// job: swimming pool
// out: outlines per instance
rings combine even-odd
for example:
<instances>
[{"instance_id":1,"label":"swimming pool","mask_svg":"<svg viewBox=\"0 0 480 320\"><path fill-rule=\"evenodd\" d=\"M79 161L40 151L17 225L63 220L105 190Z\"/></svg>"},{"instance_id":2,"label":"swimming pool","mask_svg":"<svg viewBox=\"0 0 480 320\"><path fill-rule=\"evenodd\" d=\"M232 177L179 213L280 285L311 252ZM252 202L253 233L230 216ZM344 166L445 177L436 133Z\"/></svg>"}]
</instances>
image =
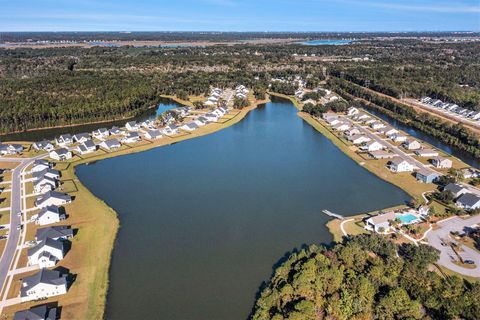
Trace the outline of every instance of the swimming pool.
<instances>
[{"instance_id":1,"label":"swimming pool","mask_svg":"<svg viewBox=\"0 0 480 320\"><path fill-rule=\"evenodd\" d=\"M403 224L409 224L413 222L418 219L417 216L414 215L410 213L407 214L397 215L397 217L401 222Z\"/></svg>"}]
</instances>

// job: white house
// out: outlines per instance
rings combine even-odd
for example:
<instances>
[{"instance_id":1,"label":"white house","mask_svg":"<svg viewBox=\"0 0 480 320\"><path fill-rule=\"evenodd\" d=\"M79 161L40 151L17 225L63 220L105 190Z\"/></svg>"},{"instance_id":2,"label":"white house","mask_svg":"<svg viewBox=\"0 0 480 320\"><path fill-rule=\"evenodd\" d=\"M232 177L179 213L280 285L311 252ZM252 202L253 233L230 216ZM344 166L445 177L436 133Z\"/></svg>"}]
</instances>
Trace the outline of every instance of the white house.
<instances>
[{"instance_id":1,"label":"white house","mask_svg":"<svg viewBox=\"0 0 480 320\"><path fill-rule=\"evenodd\" d=\"M51 163L46 160L42 159L38 159L34 161L31 171L32 173L34 172L38 172L51 168Z\"/></svg>"},{"instance_id":2,"label":"white house","mask_svg":"<svg viewBox=\"0 0 480 320\"><path fill-rule=\"evenodd\" d=\"M115 127L112 127L109 131L110 135L120 135L124 133L124 130L123 130L119 128L114 126Z\"/></svg>"},{"instance_id":3,"label":"white house","mask_svg":"<svg viewBox=\"0 0 480 320\"><path fill-rule=\"evenodd\" d=\"M47 206L41 209L36 218L35 223L39 225L46 225L60 222L60 221L65 219L65 215L64 214L60 212L60 208L57 206L53 205L51 206Z\"/></svg>"},{"instance_id":4,"label":"white house","mask_svg":"<svg viewBox=\"0 0 480 320\"><path fill-rule=\"evenodd\" d=\"M82 155L94 152L97 150L97 145L90 139L88 139L77 146L76 150Z\"/></svg>"},{"instance_id":5,"label":"white house","mask_svg":"<svg viewBox=\"0 0 480 320\"><path fill-rule=\"evenodd\" d=\"M163 134L168 135L173 135L178 133L178 127L174 124L170 124L166 126L165 127L163 130Z\"/></svg>"},{"instance_id":6,"label":"white house","mask_svg":"<svg viewBox=\"0 0 480 320\"><path fill-rule=\"evenodd\" d=\"M359 135L361 132L358 128L354 127L350 129L345 131L345 133L348 137L349 136Z\"/></svg>"},{"instance_id":7,"label":"white house","mask_svg":"<svg viewBox=\"0 0 480 320\"><path fill-rule=\"evenodd\" d=\"M465 179L476 178L480 177L480 171L475 170L471 168L465 168L461 170L462 174Z\"/></svg>"},{"instance_id":8,"label":"white house","mask_svg":"<svg viewBox=\"0 0 480 320\"><path fill-rule=\"evenodd\" d=\"M377 141L371 141L367 143L362 147L362 149L370 152L371 151L376 151L384 149L384 145L380 143Z\"/></svg>"},{"instance_id":9,"label":"white house","mask_svg":"<svg viewBox=\"0 0 480 320\"><path fill-rule=\"evenodd\" d=\"M111 150L116 149L121 147L121 143L116 139L109 139L100 143L100 147L102 147L102 148L110 151Z\"/></svg>"},{"instance_id":10,"label":"white house","mask_svg":"<svg viewBox=\"0 0 480 320\"><path fill-rule=\"evenodd\" d=\"M371 217L365 221L367 226L374 230L376 233L385 234L390 233L391 229L390 221L396 220L396 216L395 212L391 211L386 213L381 214Z\"/></svg>"},{"instance_id":11,"label":"white house","mask_svg":"<svg viewBox=\"0 0 480 320\"><path fill-rule=\"evenodd\" d=\"M194 122L189 122L187 123L186 123L181 126L180 125L180 129L182 129L186 131L193 131L199 128L198 127Z\"/></svg>"},{"instance_id":12,"label":"white house","mask_svg":"<svg viewBox=\"0 0 480 320\"><path fill-rule=\"evenodd\" d=\"M433 149L420 149L415 151L416 155L420 157L435 157L439 155L438 151L437 151Z\"/></svg>"},{"instance_id":13,"label":"white house","mask_svg":"<svg viewBox=\"0 0 480 320\"><path fill-rule=\"evenodd\" d=\"M67 293L67 279L66 275L62 275L59 271L44 269L42 269L31 276L23 278L20 291L20 297L22 302L49 298L49 297L61 295Z\"/></svg>"},{"instance_id":14,"label":"white house","mask_svg":"<svg viewBox=\"0 0 480 320\"><path fill-rule=\"evenodd\" d=\"M137 131L140 129L139 125L134 121L129 121L131 122L127 122L125 126L127 130L132 132Z\"/></svg>"},{"instance_id":15,"label":"white house","mask_svg":"<svg viewBox=\"0 0 480 320\"><path fill-rule=\"evenodd\" d=\"M437 168L451 168L453 163L452 162L450 159L438 156L437 156L432 159L431 160L432 164Z\"/></svg>"},{"instance_id":16,"label":"white house","mask_svg":"<svg viewBox=\"0 0 480 320\"><path fill-rule=\"evenodd\" d=\"M347 139L352 142L352 143L356 145L365 143L370 141L371 139L368 137L360 134L356 134L352 136L347 137L349 138Z\"/></svg>"},{"instance_id":17,"label":"white house","mask_svg":"<svg viewBox=\"0 0 480 320\"><path fill-rule=\"evenodd\" d=\"M32 145L34 149L38 151L42 150L47 151L51 151L54 149L54 145L49 141L45 140L42 141L33 143Z\"/></svg>"},{"instance_id":18,"label":"white house","mask_svg":"<svg viewBox=\"0 0 480 320\"><path fill-rule=\"evenodd\" d=\"M210 112L205 114L202 116L208 120L208 121L213 122L217 121L218 120L218 116Z\"/></svg>"},{"instance_id":19,"label":"white house","mask_svg":"<svg viewBox=\"0 0 480 320\"><path fill-rule=\"evenodd\" d=\"M449 183L449 184L445 186L443 190L446 191L450 191L455 199L467 193L469 193L469 190L460 184L453 183Z\"/></svg>"},{"instance_id":20,"label":"white house","mask_svg":"<svg viewBox=\"0 0 480 320\"><path fill-rule=\"evenodd\" d=\"M20 154L23 150L23 146L19 144L0 144L0 154L3 155L13 155Z\"/></svg>"},{"instance_id":21,"label":"white house","mask_svg":"<svg viewBox=\"0 0 480 320\"><path fill-rule=\"evenodd\" d=\"M359 113L359 110L358 109L354 107L350 107L349 109L348 107L347 114L349 116L353 116Z\"/></svg>"},{"instance_id":22,"label":"white house","mask_svg":"<svg viewBox=\"0 0 480 320\"><path fill-rule=\"evenodd\" d=\"M148 119L146 120L141 123L141 127L142 127L148 130L152 130L156 128L155 125L154 121Z\"/></svg>"},{"instance_id":23,"label":"white house","mask_svg":"<svg viewBox=\"0 0 480 320\"><path fill-rule=\"evenodd\" d=\"M145 137L148 139L154 140L155 139L161 138L162 134L161 134L160 130L156 129L154 130L147 130L146 134L145 132Z\"/></svg>"},{"instance_id":24,"label":"white house","mask_svg":"<svg viewBox=\"0 0 480 320\"><path fill-rule=\"evenodd\" d=\"M28 250L28 265L30 266L37 265L41 268L47 268L55 266L56 263L64 258L64 242L60 240L55 240L51 238L47 238L41 241L36 245Z\"/></svg>"},{"instance_id":25,"label":"white house","mask_svg":"<svg viewBox=\"0 0 480 320\"><path fill-rule=\"evenodd\" d=\"M49 157L55 160L60 161L64 161L72 158L72 152L71 152L65 148L62 148L51 151L49 154Z\"/></svg>"},{"instance_id":26,"label":"white house","mask_svg":"<svg viewBox=\"0 0 480 320\"><path fill-rule=\"evenodd\" d=\"M69 134L65 134L60 136L55 139L56 144L62 147L65 147L73 143L73 139L71 135Z\"/></svg>"},{"instance_id":27,"label":"white house","mask_svg":"<svg viewBox=\"0 0 480 320\"><path fill-rule=\"evenodd\" d=\"M398 133L399 131L396 129L392 127L386 126L386 127L379 129L378 132L386 136L391 136Z\"/></svg>"},{"instance_id":28,"label":"white house","mask_svg":"<svg viewBox=\"0 0 480 320\"><path fill-rule=\"evenodd\" d=\"M73 230L69 228L66 226L50 226L52 227L38 228L35 237L35 241L39 242L44 240L47 238L51 238L55 240L67 240L72 238L73 236Z\"/></svg>"},{"instance_id":29,"label":"white house","mask_svg":"<svg viewBox=\"0 0 480 320\"><path fill-rule=\"evenodd\" d=\"M53 190L57 187L57 182L55 179L47 177L48 176L43 176L43 177L33 182L33 188L35 193L44 193Z\"/></svg>"},{"instance_id":30,"label":"white house","mask_svg":"<svg viewBox=\"0 0 480 320\"><path fill-rule=\"evenodd\" d=\"M403 135L398 133L393 135L392 134L391 138L393 141L398 143L398 142L402 143L407 141L408 137L405 135Z\"/></svg>"},{"instance_id":31,"label":"white house","mask_svg":"<svg viewBox=\"0 0 480 320\"><path fill-rule=\"evenodd\" d=\"M350 125L349 124L345 122L342 122L337 124L333 126L332 125L332 130L333 129L337 131L345 131L349 129L350 127Z\"/></svg>"},{"instance_id":32,"label":"white house","mask_svg":"<svg viewBox=\"0 0 480 320\"><path fill-rule=\"evenodd\" d=\"M385 124L379 121L375 121L377 122L370 123L370 127L375 130L383 128L387 127L386 126Z\"/></svg>"},{"instance_id":33,"label":"white house","mask_svg":"<svg viewBox=\"0 0 480 320\"><path fill-rule=\"evenodd\" d=\"M110 134L110 132L105 128L100 128L98 129L93 131L92 134L93 137L99 139L99 140L103 140L109 136Z\"/></svg>"},{"instance_id":34,"label":"white house","mask_svg":"<svg viewBox=\"0 0 480 320\"><path fill-rule=\"evenodd\" d=\"M63 205L72 201L72 199L69 195L62 193L54 191L49 191L47 192L36 199L35 204L37 207L42 208L53 205L59 206Z\"/></svg>"},{"instance_id":35,"label":"white house","mask_svg":"<svg viewBox=\"0 0 480 320\"><path fill-rule=\"evenodd\" d=\"M411 172L414 170L414 166L412 164L400 157L396 157L391 160L389 164L389 167L392 172L400 173L401 172Z\"/></svg>"},{"instance_id":36,"label":"white house","mask_svg":"<svg viewBox=\"0 0 480 320\"><path fill-rule=\"evenodd\" d=\"M208 122L209 121L202 117L200 117L192 121L196 124L196 125L200 127L201 126L203 126L207 124Z\"/></svg>"},{"instance_id":37,"label":"white house","mask_svg":"<svg viewBox=\"0 0 480 320\"><path fill-rule=\"evenodd\" d=\"M88 140L90 140L90 135L87 133L79 133L74 135L73 138L75 142L82 143Z\"/></svg>"},{"instance_id":38,"label":"white house","mask_svg":"<svg viewBox=\"0 0 480 320\"><path fill-rule=\"evenodd\" d=\"M32 174L33 180L38 180L44 177L47 177L53 179L59 179L60 177L60 172L56 170L49 168L43 169L45 170L34 172Z\"/></svg>"},{"instance_id":39,"label":"white house","mask_svg":"<svg viewBox=\"0 0 480 320\"><path fill-rule=\"evenodd\" d=\"M140 141L141 139L140 135L136 132L130 132L130 133L123 138L122 137L122 142L125 143L134 143Z\"/></svg>"},{"instance_id":40,"label":"white house","mask_svg":"<svg viewBox=\"0 0 480 320\"><path fill-rule=\"evenodd\" d=\"M466 193L466 194L461 195L459 199L456 202L457 206L458 206L464 209L469 210L479 209L480 207L480 196L475 194L470 193Z\"/></svg>"},{"instance_id":41,"label":"white house","mask_svg":"<svg viewBox=\"0 0 480 320\"><path fill-rule=\"evenodd\" d=\"M408 150L417 150L421 148L421 144L416 140L410 139L403 143L404 148L406 148Z\"/></svg>"}]
</instances>

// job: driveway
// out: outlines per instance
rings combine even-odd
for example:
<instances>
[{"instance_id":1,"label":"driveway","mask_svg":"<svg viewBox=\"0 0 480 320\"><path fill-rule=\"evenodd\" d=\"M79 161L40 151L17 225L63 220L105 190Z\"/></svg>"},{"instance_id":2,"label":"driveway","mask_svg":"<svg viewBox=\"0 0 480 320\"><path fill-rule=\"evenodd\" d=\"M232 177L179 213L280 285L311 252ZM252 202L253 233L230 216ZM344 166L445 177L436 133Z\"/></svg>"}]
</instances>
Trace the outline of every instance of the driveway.
<instances>
[{"instance_id":1,"label":"driveway","mask_svg":"<svg viewBox=\"0 0 480 320\"><path fill-rule=\"evenodd\" d=\"M480 224L480 214L466 219L462 219L458 217L447 219L438 223L439 228L431 231L426 238L429 244L440 251L440 258L438 261L439 264L451 270L463 275L473 277L480 277L480 253L464 245L459 245L463 251L459 253L463 260L471 260L475 262L475 269L468 269L460 266L453 263L452 257L456 260L458 260L456 255L450 246L442 246L443 239L450 240L450 232L455 231L462 232L465 228L476 224Z\"/></svg>"}]
</instances>

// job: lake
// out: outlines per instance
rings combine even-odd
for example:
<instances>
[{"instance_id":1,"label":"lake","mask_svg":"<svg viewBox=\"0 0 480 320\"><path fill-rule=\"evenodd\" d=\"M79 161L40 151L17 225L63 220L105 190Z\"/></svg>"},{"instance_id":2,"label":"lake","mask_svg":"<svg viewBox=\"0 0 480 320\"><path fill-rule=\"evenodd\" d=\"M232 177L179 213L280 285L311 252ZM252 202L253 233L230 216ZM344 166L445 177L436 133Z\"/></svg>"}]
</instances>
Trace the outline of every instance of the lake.
<instances>
[{"instance_id":1,"label":"lake","mask_svg":"<svg viewBox=\"0 0 480 320\"><path fill-rule=\"evenodd\" d=\"M311 46L328 45L344 45L352 43L352 40L329 39L328 39L323 39L325 40L313 40L309 41L297 42L297 44L307 45Z\"/></svg>"},{"instance_id":2,"label":"lake","mask_svg":"<svg viewBox=\"0 0 480 320\"><path fill-rule=\"evenodd\" d=\"M113 252L106 312L106 319L246 319L252 309L256 294L263 281L267 281L276 263L289 252L306 244L331 242L332 238L325 226L329 218L320 212L324 209L347 215L379 209L405 203L410 198L407 194L373 175L345 155L326 138L297 116L295 107L287 100L275 100L252 111L240 122L216 133L140 153L113 158L77 167L77 176L96 195L117 211L121 225Z\"/></svg>"},{"instance_id":3,"label":"lake","mask_svg":"<svg viewBox=\"0 0 480 320\"><path fill-rule=\"evenodd\" d=\"M157 108L148 110L140 115L131 119L110 121L101 123L97 123L65 127L35 130L17 133L2 135L0 135L0 141L40 141L45 139L52 140L62 134L76 134L86 132L91 132L99 128L105 127L109 129L114 126L124 126L127 121L142 121L154 118L162 113L166 111L183 105L181 105L170 99L166 99L162 98Z\"/></svg>"}]
</instances>

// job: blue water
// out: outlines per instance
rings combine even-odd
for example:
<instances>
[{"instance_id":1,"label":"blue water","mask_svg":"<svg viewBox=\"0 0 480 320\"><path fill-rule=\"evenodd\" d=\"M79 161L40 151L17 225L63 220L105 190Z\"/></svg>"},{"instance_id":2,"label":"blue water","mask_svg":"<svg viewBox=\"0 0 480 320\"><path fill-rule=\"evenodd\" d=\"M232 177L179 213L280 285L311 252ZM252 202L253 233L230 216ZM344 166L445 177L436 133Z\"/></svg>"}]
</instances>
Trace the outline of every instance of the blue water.
<instances>
[{"instance_id":1,"label":"blue water","mask_svg":"<svg viewBox=\"0 0 480 320\"><path fill-rule=\"evenodd\" d=\"M403 215L398 215L397 217L402 223L407 224L408 224L417 219L417 217L411 214L405 214Z\"/></svg>"},{"instance_id":2,"label":"blue water","mask_svg":"<svg viewBox=\"0 0 480 320\"><path fill-rule=\"evenodd\" d=\"M405 203L410 197L401 190L381 180L350 159L326 138L297 116L297 110L290 102L277 100L252 111L240 122L216 133L139 153L103 160L90 165L77 167L77 173L82 182L96 195L117 211L121 225L113 254L106 314L108 319L246 319L253 305L256 293L263 280L268 280L274 265L288 252L305 244L330 242L332 238L325 226L329 218L320 212L324 209L347 215L375 210Z\"/></svg>"},{"instance_id":3,"label":"blue water","mask_svg":"<svg viewBox=\"0 0 480 320\"><path fill-rule=\"evenodd\" d=\"M353 41L351 40L338 40L332 39L334 40L315 40L300 42L296 43L299 44L312 46L327 45L344 45L349 44Z\"/></svg>"}]
</instances>

